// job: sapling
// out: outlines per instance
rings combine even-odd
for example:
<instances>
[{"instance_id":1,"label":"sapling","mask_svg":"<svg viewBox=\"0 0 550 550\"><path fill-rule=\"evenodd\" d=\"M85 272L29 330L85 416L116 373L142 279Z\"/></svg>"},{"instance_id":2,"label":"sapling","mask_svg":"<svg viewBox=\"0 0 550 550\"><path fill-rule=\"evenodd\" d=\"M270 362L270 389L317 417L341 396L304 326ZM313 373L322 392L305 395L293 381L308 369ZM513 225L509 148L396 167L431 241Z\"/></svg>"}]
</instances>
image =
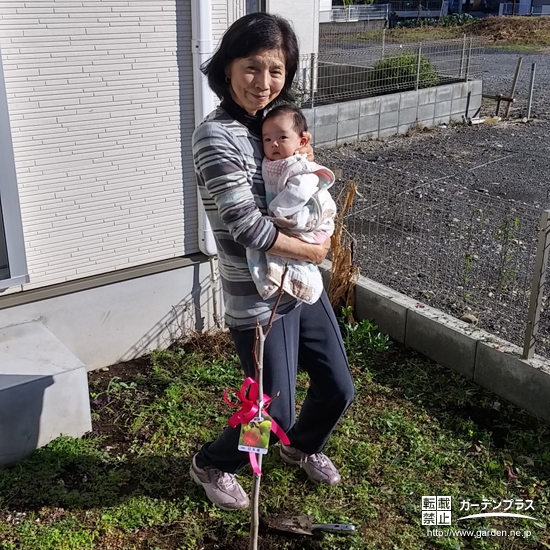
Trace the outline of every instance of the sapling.
<instances>
[{"instance_id":1,"label":"sapling","mask_svg":"<svg viewBox=\"0 0 550 550\"><path fill-rule=\"evenodd\" d=\"M254 344L253 355L255 366L255 380L258 385L258 417L263 417L264 405L263 398L264 394L263 389L263 367L264 345L266 339L272 327L275 313L279 305L281 299L284 293L283 288L288 269L288 264L285 268L280 285L279 293L265 330L257 323L255 329L255 340ZM253 472L253 483L251 499L251 522L249 550L257 550L258 546L259 514L259 494L261 474ZM261 472L263 454L258 453L257 457L258 468Z\"/></svg>"}]
</instances>

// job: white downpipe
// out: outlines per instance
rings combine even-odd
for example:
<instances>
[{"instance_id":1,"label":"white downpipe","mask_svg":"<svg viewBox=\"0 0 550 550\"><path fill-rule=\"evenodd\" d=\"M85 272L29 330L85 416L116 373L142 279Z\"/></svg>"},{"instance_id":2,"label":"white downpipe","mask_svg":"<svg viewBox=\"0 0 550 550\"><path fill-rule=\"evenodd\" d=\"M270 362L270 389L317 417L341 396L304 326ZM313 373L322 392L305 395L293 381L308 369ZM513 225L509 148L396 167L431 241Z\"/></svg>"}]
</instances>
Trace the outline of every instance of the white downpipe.
<instances>
[{"instance_id":1,"label":"white downpipe","mask_svg":"<svg viewBox=\"0 0 550 550\"><path fill-rule=\"evenodd\" d=\"M214 109L214 97L206 78L200 70L201 65L211 57L212 51L211 0L191 0L192 28L192 42L194 94L195 127ZM198 215L199 247L202 252L210 257L216 255L217 251L212 231L199 194L198 199Z\"/></svg>"},{"instance_id":2,"label":"white downpipe","mask_svg":"<svg viewBox=\"0 0 550 550\"><path fill-rule=\"evenodd\" d=\"M214 109L214 95L208 84L207 80L199 68L212 56L212 47L211 0L191 0L192 28L192 45L193 67L194 95L195 126L199 125L202 120ZM213 316L216 326L220 327L220 316L218 312L219 295L218 278L214 258L217 252L212 230L209 222L199 192L197 197L198 215L199 248L205 255L209 256L211 273L211 285L213 308Z\"/></svg>"}]
</instances>

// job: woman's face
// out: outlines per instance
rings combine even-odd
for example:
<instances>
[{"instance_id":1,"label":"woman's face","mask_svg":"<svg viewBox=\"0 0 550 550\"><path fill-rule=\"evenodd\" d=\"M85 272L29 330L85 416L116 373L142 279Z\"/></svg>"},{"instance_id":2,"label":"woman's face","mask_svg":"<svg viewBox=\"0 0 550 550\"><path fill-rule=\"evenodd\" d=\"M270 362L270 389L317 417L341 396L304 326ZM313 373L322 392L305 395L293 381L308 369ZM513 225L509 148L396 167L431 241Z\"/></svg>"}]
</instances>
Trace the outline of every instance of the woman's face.
<instances>
[{"instance_id":1,"label":"woman's face","mask_svg":"<svg viewBox=\"0 0 550 550\"><path fill-rule=\"evenodd\" d=\"M257 111L265 107L279 95L285 83L285 61L283 52L278 49L275 50L263 50L249 57L235 59L226 70L226 75L230 80L230 87L233 100L241 107L251 115L255 115Z\"/></svg>"}]
</instances>

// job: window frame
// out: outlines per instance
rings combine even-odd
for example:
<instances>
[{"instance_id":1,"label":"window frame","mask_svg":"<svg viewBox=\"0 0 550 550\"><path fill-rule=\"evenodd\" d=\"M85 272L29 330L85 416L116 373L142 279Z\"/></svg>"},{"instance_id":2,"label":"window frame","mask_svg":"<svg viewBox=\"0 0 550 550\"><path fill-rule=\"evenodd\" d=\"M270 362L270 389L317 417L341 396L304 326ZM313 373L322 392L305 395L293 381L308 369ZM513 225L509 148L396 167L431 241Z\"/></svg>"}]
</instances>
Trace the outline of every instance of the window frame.
<instances>
[{"instance_id":1,"label":"window frame","mask_svg":"<svg viewBox=\"0 0 550 550\"><path fill-rule=\"evenodd\" d=\"M267 8L266 3L267 5L267 0L255 0L258 5L258 10L249 11L248 6L248 0L246 0L245 5L245 14L261 12L267 12Z\"/></svg>"},{"instance_id":2,"label":"window frame","mask_svg":"<svg viewBox=\"0 0 550 550\"><path fill-rule=\"evenodd\" d=\"M0 166L2 166L2 172L0 176L0 206L4 227L0 227L0 233L3 228L3 236L5 240L9 273L8 278L0 279L0 291L15 286L29 282L22 221L12 140L2 58L2 53L0 48Z\"/></svg>"}]
</instances>

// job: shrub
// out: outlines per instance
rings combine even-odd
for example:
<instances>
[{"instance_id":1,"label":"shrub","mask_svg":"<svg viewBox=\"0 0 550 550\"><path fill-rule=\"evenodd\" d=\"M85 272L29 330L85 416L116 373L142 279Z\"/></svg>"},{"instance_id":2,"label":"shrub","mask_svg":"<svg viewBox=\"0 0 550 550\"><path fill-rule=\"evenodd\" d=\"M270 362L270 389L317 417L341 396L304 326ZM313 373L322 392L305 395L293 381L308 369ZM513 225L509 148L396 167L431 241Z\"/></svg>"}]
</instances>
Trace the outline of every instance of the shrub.
<instances>
[{"instance_id":1,"label":"shrub","mask_svg":"<svg viewBox=\"0 0 550 550\"><path fill-rule=\"evenodd\" d=\"M467 13L458 14L454 14L444 15L441 19L441 25L445 27L454 26L461 26L470 23L474 21L474 17Z\"/></svg>"},{"instance_id":2,"label":"shrub","mask_svg":"<svg viewBox=\"0 0 550 550\"><path fill-rule=\"evenodd\" d=\"M438 26L438 20L433 18L424 18L422 19L419 18L415 19L409 19L397 22L397 28L412 28L427 27Z\"/></svg>"},{"instance_id":3,"label":"shrub","mask_svg":"<svg viewBox=\"0 0 550 550\"><path fill-rule=\"evenodd\" d=\"M377 62L371 70L367 79L367 85L369 89L381 89L386 92L406 90L415 88L417 80L418 60L418 55L413 53L405 53L401 54L392 54L384 57ZM436 86L439 80L437 71L427 57L420 55L420 72L419 87L422 88Z\"/></svg>"},{"instance_id":4,"label":"shrub","mask_svg":"<svg viewBox=\"0 0 550 550\"><path fill-rule=\"evenodd\" d=\"M400 21L395 25L399 28L409 28L430 27L439 26L448 27L461 26L472 22L475 18L466 12L462 14L452 14L444 15L438 19L434 18L411 19Z\"/></svg>"}]
</instances>

